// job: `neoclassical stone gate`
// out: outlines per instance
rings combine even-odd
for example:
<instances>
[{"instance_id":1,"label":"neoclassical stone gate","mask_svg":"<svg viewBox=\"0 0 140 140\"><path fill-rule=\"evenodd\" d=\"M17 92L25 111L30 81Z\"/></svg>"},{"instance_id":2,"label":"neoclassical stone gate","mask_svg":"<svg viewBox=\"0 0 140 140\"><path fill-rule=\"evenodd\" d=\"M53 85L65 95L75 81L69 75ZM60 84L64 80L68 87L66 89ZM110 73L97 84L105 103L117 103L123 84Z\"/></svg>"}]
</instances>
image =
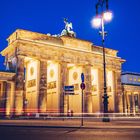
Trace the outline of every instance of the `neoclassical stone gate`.
<instances>
[{"instance_id":1,"label":"neoclassical stone gate","mask_svg":"<svg viewBox=\"0 0 140 140\"><path fill-rule=\"evenodd\" d=\"M37 33L24 30L16 30L8 39L8 46L1 53L5 58L6 62L6 66L9 71L13 71L16 73L15 80L15 93L14 91L15 113L18 114L22 114L25 112L55 112L62 113L67 112L67 107L68 105L67 98L64 94L63 86L71 84L75 86L75 94L70 96L70 102L69 100L70 108L76 113L81 113L81 101L80 78L79 78L82 71L85 75L85 80L86 88L84 92L84 111L89 113L96 112L103 112L102 94L103 96L103 72L102 47L96 46L91 42L72 37L65 36L57 37L52 36L44 34ZM108 86L109 104L109 112L117 112L122 111L122 99L121 76L121 66L124 60L117 56L117 51L115 50L105 48L106 55L107 71Z\"/></svg>"}]
</instances>

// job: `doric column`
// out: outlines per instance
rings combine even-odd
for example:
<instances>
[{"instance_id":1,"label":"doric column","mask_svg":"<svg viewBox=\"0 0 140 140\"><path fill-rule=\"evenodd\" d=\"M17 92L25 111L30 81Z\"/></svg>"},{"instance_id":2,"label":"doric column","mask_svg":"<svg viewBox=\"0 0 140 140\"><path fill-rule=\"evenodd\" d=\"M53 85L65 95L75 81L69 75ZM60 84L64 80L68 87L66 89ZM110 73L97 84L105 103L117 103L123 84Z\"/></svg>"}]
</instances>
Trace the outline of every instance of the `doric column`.
<instances>
[{"instance_id":1,"label":"doric column","mask_svg":"<svg viewBox=\"0 0 140 140\"><path fill-rule=\"evenodd\" d=\"M126 91L124 90L124 86L122 86L122 95L123 93L122 97L123 109L123 113L126 113Z\"/></svg>"},{"instance_id":2,"label":"doric column","mask_svg":"<svg viewBox=\"0 0 140 140\"><path fill-rule=\"evenodd\" d=\"M135 110L135 101L134 97L135 95L133 91L131 95L132 97L132 113L135 114L136 113Z\"/></svg>"},{"instance_id":3,"label":"doric column","mask_svg":"<svg viewBox=\"0 0 140 140\"><path fill-rule=\"evenodd\" d=\"M123 112L123 104L122 99L123 95L122 92L121 79L121 72L119 71L117 72L115 72L115 79L116 83L115 81L116 85L116 86L115 90L116 88L115 99L115 108L116 112Z\"/></svg>"},{"instance_id":4,"label":"doric column","mask_svg":"<svg viewBox=\"0 0 140 140\"><path fill-rule=\"evenodd\" d=\"M103 69L102 68L98 68L98 78L99 84L98 82L99 86L98 87L99 91L98 89L99 98L99 102L100 110L98 111L103 112L103 107L104 109L103 102L104 88L104 81L103 77L104 79L103 74Z\"/></svg>"},{"instance_id":5,"label":"doric column","mask_svg":"<svg viewBox=\"0 0 140 140\"><path fill-rule=\"evenodd\" d=\"M10 112L11 102L10 98L11 100L11 83L10 82L6 82L6 92L5 90L6 94L6 101L5 99L6 103L6 116L10 116Z\"/></svg>"},{"instance_id":6,"label":"doric column","mask_svg":"<svg viewBox=\"0 0 140 140\"><path fill-rule=\"evenodd\" d=\"M67 112L67 98L68 97L64 96L64 86L66 86L68 82L68 74L67 63L65 62L61 62L60 65L60 73L59 78L60 82L59 80L60 86L60 95L59 98L60 96L59 100L60 112L61 113Z\"/></svg>"},{"instance_id":7,"label":"doric column","mask_svg":"<svg viewBox=\"0 0 140 140\"><path fill-rule=\"evenodd\" d=\"M83 66L83 72L85 76L85 83L84 98L84 111L85 113L88 112L86 113L91 112L92 108L92 94L91 96L92 93L91 91L92 85L91 81L92 83L91 78L91 65L87 65Z\"/></svg>"},{"instance_id":8,"label":"doric column","mask_svg":"<svg viewBox=\"0 0 140 140\"><path fill-rule=\"evenodd\" d=\"M130 114L131 110L131 93L129 92L127 92L127 113Z\"/></svg>"},{"instance_id":9,"label":"doric column","mask_svg":"<svg viewBox=\"0 0 140 140\"><path fill-rule=\"evenodd\" d=\"M24 57L20 56L17 56L17 62L16 73L15 84L16 82L15 87L15 92L16 90L15 99L15 114L17 115L21 115L23 110L23 99L24 85L24 76L25 78L24 73Z\"/></svg>"},{"instance_id":10,"label":"doric column","mask_svg":"<svg viewBox=\"0 0 140 140\"><path fill-rule=\"evenodd\" d=\"M14 82L10 82L11 86L10 97L10 107L11 115L10 113L11 117L14 113L14 103L15 97L14 99L15 91L15 83Z\"/></svg>"},{"instance_id":11,"label":"doric column","mask_svg":"<svg viewBox=\"0 0 140 140\"><path fill-rule=\"evenodd\" d=\"M17 57L17 62L16 75L16 91L19 91L23 90L24 84L24 57L20 56Z\"/></svg>"},{"instance_id":12,"label":"doric column","mask_svg":"<svg viewBox=\"0 0 140 140\"><path fill-rule=\"evenodd\" d=\"M126 115L127 113L128 115L129 105L128 93L129 92L125 91L125 95L126 107L125 107L126 109L125 113L126 111Z\"/></svg>"},{"instance_id":13,"label":"doric column","mask_svg":"<svg viewBox=\"0 0 140 140\"><path fill-rule=\"evenodd\" d=\"M115 103L115 95L116 91L115 82L115 73L116 72L112 71L112 82L111 89L111 93L112 97L111 95L112 99L111 98L112 102L112 106L111 104L112 108L111 106L111 111L116 112ZM121 89L122 97L123 100L123 92ZM120 87L122 90L122 85L120 85ZM123 105L123 101L122 100L122 105ZM122 109L123 109L123 108L122 107Z\"/></svg>"},{"instance_id":14,"label":"doric column","mask_svg":"<svg viewBox=\"0 0 140 140\"><path fill-rule=\"evenodd\" d=\"M140 93L138 93L138 113L140 113Z\"/></svg>"},{"instance_id":15,"label":"doric column","mask_svg":"<svg viewBox=\"0 0 140 140\"><path fill-rule=\"evenodd\" d=\"M0 109L0 114L1 116L5 116L6 115L6 111L7 97L7 82L3 81L5 82L2 82L1 87L1 96Z\"/></svg>"},{"instance_id":16,"label":"doric column","mask_svg":"<svg viewBox=\"0 0 140 140\"><path fill-rule=\"evenodd\" d=\"M38 103L38 108L39 110L37 111L41 112L45 112L46 110L47 95L47 62L45 61L40 61L40 75L39 88Z\"/></svg>"}]
</instances>

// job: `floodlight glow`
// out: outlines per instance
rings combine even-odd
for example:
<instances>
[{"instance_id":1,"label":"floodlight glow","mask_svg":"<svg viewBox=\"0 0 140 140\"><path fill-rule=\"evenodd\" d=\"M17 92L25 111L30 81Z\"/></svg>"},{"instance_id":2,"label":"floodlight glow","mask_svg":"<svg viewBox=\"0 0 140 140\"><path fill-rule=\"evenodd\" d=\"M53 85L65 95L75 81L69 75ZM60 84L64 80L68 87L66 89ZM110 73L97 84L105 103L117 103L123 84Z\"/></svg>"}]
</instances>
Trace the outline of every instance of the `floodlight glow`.
<instances>
[{"instance_id":1,"label":"floodlight glow","mask_svg":"<svg viewBox=\"0 0 140 140\"><path fill-rule=\"evenodd\" d=\"M107 11L103 13L103 19L107 22L111 21L113 17L113 15L111 11Z\"/></svg>"},{"instance_id":2,"label":"floodlight glow","mask_svg":"<svg viewBox=\"0 0 140 140\"><path fill-rule=\"evenodd\" d=\"M92 27L97 28L101 27L101 18L96 16L97 17L94 17L91 21L91 23Z\"/></svg>"}]
</instances>

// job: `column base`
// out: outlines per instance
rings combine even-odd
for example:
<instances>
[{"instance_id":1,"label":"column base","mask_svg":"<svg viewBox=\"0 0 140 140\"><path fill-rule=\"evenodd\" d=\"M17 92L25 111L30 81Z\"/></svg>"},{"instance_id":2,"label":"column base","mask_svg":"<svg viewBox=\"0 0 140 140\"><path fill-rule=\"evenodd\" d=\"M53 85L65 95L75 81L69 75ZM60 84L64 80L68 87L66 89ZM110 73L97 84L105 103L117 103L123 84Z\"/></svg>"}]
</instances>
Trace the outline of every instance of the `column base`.
<instances>
[{"instance_id":1,"label":"column base","mask_svg":"<svg viewBox=\"0 0 140 140\"><path fill-rule=\"evenodd\" d=\"M103 117L102 120L102 122L110 122L110 118L108 117Z\"/></svg>"}]
</instances>

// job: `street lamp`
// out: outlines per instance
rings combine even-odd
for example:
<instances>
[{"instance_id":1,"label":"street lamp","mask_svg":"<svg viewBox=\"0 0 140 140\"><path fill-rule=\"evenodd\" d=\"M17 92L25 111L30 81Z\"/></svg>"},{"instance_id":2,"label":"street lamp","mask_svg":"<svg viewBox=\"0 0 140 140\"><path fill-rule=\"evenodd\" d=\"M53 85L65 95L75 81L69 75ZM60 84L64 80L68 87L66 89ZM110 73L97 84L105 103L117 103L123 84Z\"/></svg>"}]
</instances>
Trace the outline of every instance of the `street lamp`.
<instances>
[{"instance_id":1,"label":"street lamp","mask_svg":"<svg viewBox=\"0 0 140 140\"><path fill-rule=\"evenodd\" d=\"M106 22L110 22L112 19L113 15L111 11L106 11L105 13L104 11L103 17Z\"/></svg>"},{"instance_id":2,"label":"street lamp","mask_svg":"<svg viewBox=\"0 0 140 140\"><path fill-rule=\"evenodd\" d=\"M91 23L93 28L94 27L97 28L101 28L101 32L100 30L99 32L102 37L102 41L103 53L103 63L104 79L104 92L103 99L104 109L104 113L103 122L109 122L110 120L108 116L108 100L109 96L107 94L107 90L106 75L106 67L105 52L105 48L104 44L105 40L105 36L107 35L107 31L106 33L104 29L104 24L111 21L111 20L113 16L111 11L109 11L108 4L108 0L98 0L98 3L96 5L96 16L92 19ZM99 11L99 6L101 8L101 12L99 15L98 9Z\"/></svg>"}]
</instances>

